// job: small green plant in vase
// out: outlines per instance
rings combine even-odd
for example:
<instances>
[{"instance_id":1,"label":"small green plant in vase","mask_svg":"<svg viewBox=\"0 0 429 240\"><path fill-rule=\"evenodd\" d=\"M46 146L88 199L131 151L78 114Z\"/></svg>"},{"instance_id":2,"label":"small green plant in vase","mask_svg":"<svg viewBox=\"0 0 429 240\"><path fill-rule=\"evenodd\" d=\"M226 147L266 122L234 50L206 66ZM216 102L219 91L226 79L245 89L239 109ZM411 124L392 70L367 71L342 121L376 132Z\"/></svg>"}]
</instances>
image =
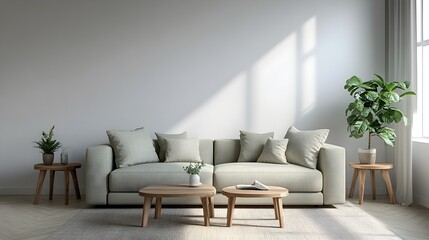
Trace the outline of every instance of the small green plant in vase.
<instances>
[{"instance_id":1,"label":"small green plant in vase","mask_svg":"<svg viewBox=\"0 0 429 240\"><path fill-rule=\"evenodd\" d=\"M354 99L348 106L345 112L348 126L347 129L350 134L350 137L359 138L363 137L367 132L368 136L368 142L367 149L360 149L358 154L360 163L375 163L375 158L376 150L371 147L371 138L376 136L382 139L388 146L394 146L396 141L396 134L394 129L387 127L391 124L403 121L405 125L408 125L408 119L401 110L395 107L395 104L403 100L404 96L416 94L412 91L407 91L410 85L409 81L399 82L387 82L380 76L375 73L376 79L363 82L359 77L354 76L347 80L344 87ZM400 94L396 91L403 91Z\"/></svg>"},{"instance_id":2,"label":"small green plant in vase","mask_svg":"<svg viewBox=\"0 0 429 240\"><path fill-rule=\"evenodd\" d=\"M184 166L183 168L190 176L189 181L189 185L192 186L197 186L201 185L200 178L199 174L201 170L205 165L205 163L203 162L192 163L190 162L188 166Z\"/></svg>"},{"instance_id":3,"label":"small green plant in vase","mask_svg":"<svg viewBox=\"0 0 429 240\"><path fill-rule=\"evenodd\" d=\"M52 165L54 160L54 153L61 147L61 143L54 139L53 140L55 124L50 130L47 134L45 131L42 131L42 136L41 140L33 142L36 144L34 147L40 149L43 154L43 160L44 164L48 165Z\"/></svg>"}]
</instances>

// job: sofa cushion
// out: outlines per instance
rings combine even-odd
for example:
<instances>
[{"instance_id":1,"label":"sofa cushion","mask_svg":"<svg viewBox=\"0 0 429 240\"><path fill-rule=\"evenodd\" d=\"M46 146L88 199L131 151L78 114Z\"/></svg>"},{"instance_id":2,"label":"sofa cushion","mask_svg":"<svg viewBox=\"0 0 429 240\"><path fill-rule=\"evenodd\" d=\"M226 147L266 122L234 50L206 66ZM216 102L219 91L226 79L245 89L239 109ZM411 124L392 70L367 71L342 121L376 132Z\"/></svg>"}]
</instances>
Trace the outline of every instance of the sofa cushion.
<instances>
[{"instance_id":1,"label":"sofa cushion","mask_svg":"<svg viewBox=\"0 0 429 240\"><path fill-rule=\"evenodd\" d=\"M238 162L256 162L259 156L262 152L264 145L268 138L274 136L273 132L258 134L260 133L255 133L244 131L240 131L240 154L238 160Z\"/></svg>"},{"instance_id":2,"label":"sofa cushion","mask_svg":"<svg viewBox=\"0 0 429 240\"><path fill-rule=\"evenodd\" d=\"M156 163L151 163L136 165L126 168L114 169L109 175L109 190L115 192L137 192L140 188L152 185L167 184L188 184L189 180L189 175L184 171L183 167L188 165L190 163L182 162L173 162L171 163L160 162ZM208 164L200 170L200 181L204 184L212 185L213 165Z\"/></svg>"},{"instance_id":3,"label":"sofa cushion","mask_svg":"<svg viewBox=\"0 0 429 240\"><path fill-rule=\"evenodd\" d=\"M289 140L287 139L275 139L269 138L266 142L263 150L257 161L258 162L276 163L279 164L287 164L286 154L287 145Z\"/></svg>"},{"instance_id":4,"label":"sofa cushion","mask_svg":"<svg viewBox=\"0 0 429 240\"><path fill-rule=\"evenodd\" d=\"M107 133L111 147L112 146L115 156L116 167L120 168L137 164L153 162L159 162L158 156L156 153L153 141L147 133L143 128L130 131L108 130Z\"/></svg>"},{"instance_id":5,"label":"sofa cushion","mask_svg":"<svg viewBox=\"0 0 429 240\"><path fill-rule=\"evenodd\" d=\"M289 129L285 137L289 140L288 146L286 152L286 157L288 162L300 165L306 167L310 168L315 169L317 165L318 156L320 149L323 145L327 138L329 133L329 129L322 129L310 131L301 131L292 126Z\"/></svg>"},{"instance_id":6,"label":"sofa cushion","mask_svg":"<svg viewBox=\"0 0 429 240\"><path fill-rule=\"evenodd\" d=\"M214 183L217 191L221 191L222 188L239 184L251 184L255 179L266 185L278 186L287 188L291 192L320 192L322 189L322 173L316 169L311 169L293 164L278 164L251 162L242 162L238 163L228 163L216 165L214 171Z\"/></svg>"},{"instance_id":7,"label":"sofa cushion","mask_svg":"<svg viewBox=\"0 0 429 240\"><path fill-rule=\"evenodd\" d=\"M183 139L165 138L166 147L165 156L165 162L201 162L201 159L199 151L199 140L194 138Z\"/></svg>"},{"instance_id":8,"label":"sofa cushion","mask_svg":"<svg viewBox=\"0 0 429 240\"><path fill-rule=\"evenodd\" d=\"M216 165L226 163L237 162L240 152L240 140L238 139L216 139L218 140L214 140L214 165Z\"/></svg>"},{"instance_id":9,"label":"sofa cushion","mask_svg":"<svg viewBox=\"0 0 429 240\"><path fill-rule=\"evenodd\" d=\"M155 135L157 136L159 148L159 157L160 161L165 161L165 156L166 146L165 139L166 137L171 138L175 138L180 139L187 138L187 132L185 132L178 134L170 134L160 133L156 132Z\"/></svg>"}]
</instances>

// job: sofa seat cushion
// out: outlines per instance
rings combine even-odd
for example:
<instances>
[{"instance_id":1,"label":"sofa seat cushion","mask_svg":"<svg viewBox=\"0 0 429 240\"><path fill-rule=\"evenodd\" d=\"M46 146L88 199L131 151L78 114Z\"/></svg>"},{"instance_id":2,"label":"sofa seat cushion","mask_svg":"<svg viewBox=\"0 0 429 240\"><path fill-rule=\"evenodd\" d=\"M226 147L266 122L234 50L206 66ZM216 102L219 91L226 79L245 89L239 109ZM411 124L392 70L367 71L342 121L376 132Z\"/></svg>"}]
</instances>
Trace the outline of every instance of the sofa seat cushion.
<instances>
[{"instance_id":1,"label":"sofa seat cushion","mask_svg":"<svg viewBox=\"0 0 429 240\"><path fill-rule=\"evenodd\" d=\"M155 163L149 163L136 165L124 168L116 169L109 174L109 190L113 192L137 192L140 188L152 185L169 184L188 184L189 180L189 175L184 171L183 167L190 164L187 162L174 162L170 163L159 162ZM200 181L204 184L213 185L212 179L213 173L213 165L208 164L200 170Z\"/></svg>"},{"instance_id":2,"label":"sofa seat cushion","mask_svg":"<svg viewBox=\"0 0 429 240\"><path fill-rule=\"evenodd\" d=\"M322 189L322 173L316 169L311 169L293 164L277 164L253 162L238 162L236 163L228 163L216 165L214 171L214 183L218 192L222 190L222 188L239 184L250 184L257 180L266 185L278 186L287 188L291 192L320 192Z\"/></svg>"}]
</instances>

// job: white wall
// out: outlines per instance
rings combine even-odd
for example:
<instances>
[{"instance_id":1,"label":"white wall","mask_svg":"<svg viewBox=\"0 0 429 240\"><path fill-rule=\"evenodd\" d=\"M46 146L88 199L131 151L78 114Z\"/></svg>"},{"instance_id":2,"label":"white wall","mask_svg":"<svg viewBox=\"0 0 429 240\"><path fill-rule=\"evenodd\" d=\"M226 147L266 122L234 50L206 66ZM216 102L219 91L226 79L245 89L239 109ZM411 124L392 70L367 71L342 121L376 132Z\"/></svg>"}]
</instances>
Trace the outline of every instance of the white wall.
<instances>
[{"instance_id":1,"label":"white wall","mask_svg":"<svg viewBox=\"0 0 429 240\"><path fill-rule=\"evenodd\" d=\"M56 0L25 1L1 0L0 12L0 194L33 194L37 175L32 166L41 160L41 155L33 146L32 142L39 139L42 131L56 124L56 136L63 144L71 147L70 160L83 163L83 169L78 172L82 189L84 185L84 154L88 146L107 142L106 129L131 129L143 126L150 132L177 132L186 130L193 136L201 138L237 138L240 129L260 132L274 131L277 138L282 138L291 124L303 129L327 128L331 130L328 142L347 147L347 161L355 161L356 149L365 146L366 140L350 139L346 131L344 109L351 99L343 88L346 79L355 74L367 79L374 73L385 74L384 0L249 1L245 0L225 1L135 1L89 0L74 1ZM384 161L384 145L378 142L379 161ZM62 175L58 174L56 187L61 188ZM351 170L347 168L347 186L350 185Z\"/></svg>"},{"instance_id":2,"label":"white wall","mask_svg":"<svg viewBox=\"0 0 429 240\"><path fill-rule=\"evenodd\" d=\"M417 140L419 141L413 141L412 147L413 149L413 193L414 203L424 206L429 208L429 177L428 172L429 168L428 166L429 146L429 142L423 141Z\"/></svg>"}]
</instances>

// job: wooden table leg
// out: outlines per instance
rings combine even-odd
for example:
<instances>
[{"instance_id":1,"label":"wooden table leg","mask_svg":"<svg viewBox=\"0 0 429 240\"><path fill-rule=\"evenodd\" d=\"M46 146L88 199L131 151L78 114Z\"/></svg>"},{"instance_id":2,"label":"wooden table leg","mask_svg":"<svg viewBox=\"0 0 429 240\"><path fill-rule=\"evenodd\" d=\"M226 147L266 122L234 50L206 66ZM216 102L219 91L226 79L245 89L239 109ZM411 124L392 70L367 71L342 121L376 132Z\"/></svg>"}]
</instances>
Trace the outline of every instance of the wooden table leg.
<instances>
[{"instance_id":1,"label":"wooden table leg","mask_svg":"<svg viewBox=\"0 0 429 240\"><path fill-rule=\"evenodd\" d=\"M154 218L157 219L159 219L161 216L162 199L161 197L157 197L156 200L155 214Z\"/></svg>"},{"instance_id":2,"label":"wooden table leg","mask_svg":"<svg viewBox=\"0 0 429 240\"><path fill-rule=\"evenodd\" d=\"M360 178L359 189L359 204L362 204L363 202L364 193L365 177L365 169L360 169L359 171L360 175L359 173Z\"/></svg>"},{"instance_id":3,"label":"wooden table leg","mask_svg":"<svg viewBox=\"0 0 429 240\"><path fill-rule=\"evenodd\" d=\"M214 208L214 196L212 196L208 198L209 202L210 218L214 218L215 217Z\"/></svg>"},{"instance_id":4,"label":"wooden table leg","mask_svg":"<svg viewBox=\"0 0 429 240\"><path fill-rule=\"evenodd\" d=\"M50 179L49 194L49 200L52 200L53 198L53 192L54 182L55 174L55 170L50 170Z\"/></svg>"},{"instance_id":5,"label":"wooden table leg","mask_svg":"<svg viewBox=\"0 0 429 240\"><path fill-rule=\"evenodd\" d=\"M394 204L395 202L395 200L391 183L390 179L389 172L388 170L381 170L381 173L386 185L386 186L390 201L391 204Z\"/></svg>"},{"instance_id":6,"label":"wooden table leg","mask_svg":"<svg viewBox=\"0 0 429 240\"><path fill-rule=\"evenodd\" d=\"M227 218L227 227L231 227L232 226L232 222L233 212L234 211L236 198L234 197L228 197L228 201Z\"/></svg>"},{"instance_id":7,"label":"wooden table leg","mask_svg":"<svg viewBox=\"0 0 429 240\"><path fill-rule=\"evenodd\" d=\"M282 198L280 197L278 198L276 198L276 200L278 211L279 222L280 228L284 228L284 218L283 209Z\"/></svg>"},{"instance_id":8,"label":"wooden table leg","mask_svg":"<svg viewBox=\"0 0 429 240\"><path fill-rule=\"evenodd\" d=\"M351 198L353 197L355 189L356 181L358 177L359 170L358 169L354 169L354 173L353 176L350 190L349 195L348 197Z\"/></svg>"},{"instance_id":9,"label":"wooden table leg","mask_svg":"<svg viewBox=\"0 0 429 240\"><path fill-rule=\"evenodd\" d=\"M69 203L69 171L67 168L65 171L64 169L65 181L65 186L64 184L65 190L65 204L68 205Z\"/></svg>"},{"instance_id":10,"label":"wooden table leg","mask_svg":"<svg viewBox=\"0 0 429 240\"><path fill-rule=\"evenodd\" d=\"M209 205L208 201L209 203L208 197L201 197L202 206L203 208L204 224L205 226L209 226L210 224L210 216L209 209Z\"/></svg>"},{"instance_id":11,"label":"wooden table leg","mask_svg":"<svg viewBox=\"0 0 429 240\"><path fill-rule=\"evenodd\" d=\"M69 172L71 173L74 186L75 190L76 196L77 199L81 199L81 196L79 188L78 180L77 178L76 169L73 169Z\"/></svg>"},{"instance_id":12,"label":"wooden table leg","mask_svg":"<svg viewBox=\"0 0 429 240\"><path fill-rule=\"evenodd\" d=\"M148 222L148 220L150 209L151 204L152 200L152 197L146 196L144 196L144 203L142 217L142 222L141 227L146 227Z\"/></svg>"},{"instance_id":13,"label":"wooden table leg","mask_svg":"<svg viewBox=\"0 0 429 240\"><path fill-rule=\"evenodd\" d=\"M375 174L375 170L370 170L371 178L372 195L372 199L375 200L376 200L376 189Z\"/></svg>"},{"instance_id":14,"label":"wooden table leg","mask_svg":"<svg viewBox=\"0 0 429 240\"><path fill-rule=\"evenodd\" d=\"M46 173L46 170L40 170L39 173L38 181L36 187L35 197L33 203L35 205L37 205L39 203L41 191L45 177Z\"/></svg>"},{"instance_id":15,"label":"wooden table leg","mask_svg":"<svg viewBox=\"0 0 429 240\"><path fill-rule=\"evenodd\" d=\"M279 219L279 210L278 203L276 199L277 198L273 198L273 202L275 217L276 220Z\"/></svg>"}]
</instances>

